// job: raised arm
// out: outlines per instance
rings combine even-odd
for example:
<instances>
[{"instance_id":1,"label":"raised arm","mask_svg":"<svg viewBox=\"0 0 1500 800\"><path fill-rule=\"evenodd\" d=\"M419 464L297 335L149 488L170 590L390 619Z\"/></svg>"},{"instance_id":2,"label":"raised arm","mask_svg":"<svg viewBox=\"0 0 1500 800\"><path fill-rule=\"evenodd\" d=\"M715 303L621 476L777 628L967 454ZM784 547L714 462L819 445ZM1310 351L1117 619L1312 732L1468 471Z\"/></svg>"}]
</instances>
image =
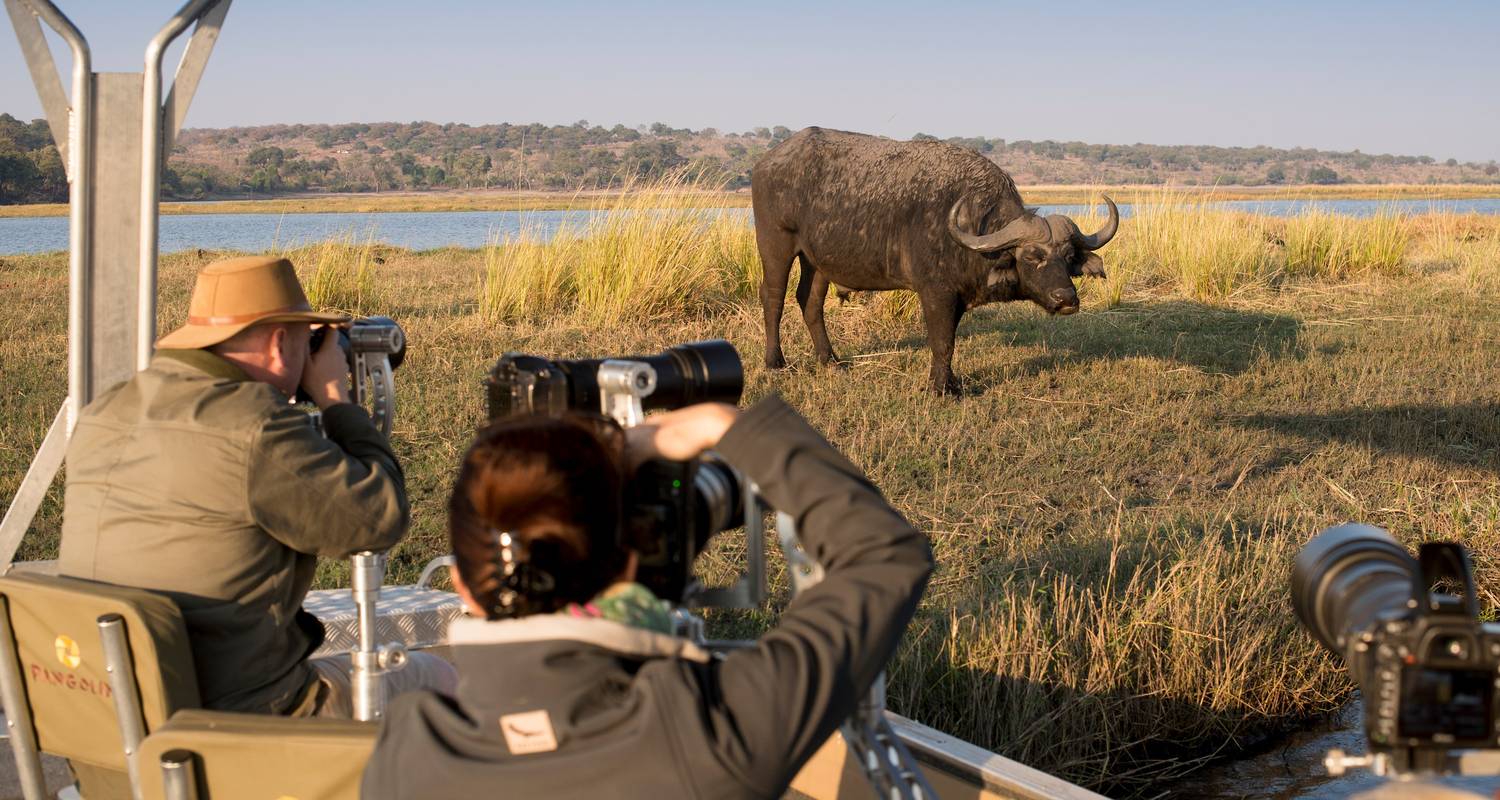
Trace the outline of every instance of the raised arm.
<instances>
[{"instance_id":1,"label":"raised arm","mask_svg":"<svg viewBox=\"0 0 1500 800\"><path fill-rule=\"evenodd\" d=\"M866 477L786 404L772 397L749 410L730 428L716 448L719 454L754 480L771 504L795 518L803 546L826 570L822 582L795 598L777 625L752 648L732 653L725 660L695 673L715 686L703 687L715 755L754 791L765 796L779 792L851 712L890 658L918 604L933 565L927 538L890 507Z\"/></svg>"},{"instance_id":2,"label":"raised arm","mask_svg":"<svg viewBox=\"0 0 1500 800\"><path fill-rule=\"evenodd\" d=\"M339 559L359 550L390 548L405 534L410 515L402 471L389 445L360 406L342 402L322 410L326 438L313 430L304 413L291 409L277 412L263 427L252 449L247 498L255 521L272 536L296 551Z\"/></svg>"}]
</instances>

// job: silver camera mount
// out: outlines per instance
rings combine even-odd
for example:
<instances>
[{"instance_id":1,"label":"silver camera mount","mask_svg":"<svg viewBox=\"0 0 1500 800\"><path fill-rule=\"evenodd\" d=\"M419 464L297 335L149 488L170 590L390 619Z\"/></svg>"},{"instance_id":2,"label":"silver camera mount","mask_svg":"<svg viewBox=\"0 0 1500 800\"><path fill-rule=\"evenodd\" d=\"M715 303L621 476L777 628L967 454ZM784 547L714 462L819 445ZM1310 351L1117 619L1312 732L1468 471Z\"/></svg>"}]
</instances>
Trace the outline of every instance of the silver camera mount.
<instances>
[{"instance_id":1,"label":"silver camera mount","mask_svg":"<svg viewBox=\"0 0 1500 800\"><path fill-rule=\"evenodd\" d=\"M365 551L351 555L351 589L357 613L358 646L351 654L351 676L353 716L358 721L378 720L383 716L385 703L383 679L386 674L400 670L407 663L407 650L399 643L377 644L378 601L385 571L386 557L384 553Z\"/></svg>"},{"instance_id":2,"label":"silver camera mount","mask_svg":"<svg viewBox=\"0 0 1500 800\"><path fill-rule=\"evenodd\" d=\"M389 437L392 427L396 409L395 387L391 357L405 348L404 331L397 325L354 325L347 330L354 362L353 387L353 402L363 406L368 399L373 422L383 435Z\"/></svg>"}]
</instances>

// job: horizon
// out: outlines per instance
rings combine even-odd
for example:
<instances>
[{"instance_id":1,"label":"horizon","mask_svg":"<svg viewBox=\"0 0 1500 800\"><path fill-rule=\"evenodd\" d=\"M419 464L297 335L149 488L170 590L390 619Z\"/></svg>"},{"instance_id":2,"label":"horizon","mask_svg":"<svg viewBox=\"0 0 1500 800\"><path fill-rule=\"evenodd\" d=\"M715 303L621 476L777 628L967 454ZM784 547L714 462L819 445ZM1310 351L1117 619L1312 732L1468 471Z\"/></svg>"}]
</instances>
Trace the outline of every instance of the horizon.
<instances>
[{"instance_id":1,"label":"horizon","mask_svg":"<svg viewBox=\"0 0 1500 800\"><path fill-rule=\"evenodd\" d=\"M818 125L907 139L913 135L1162 146L1263 147L1420 156L1483 163L1500 158L1500 107L1486 101L1500 58L1488 40L1500 24L1500 6L1463 1L1437 10L1388 2L1335 2L1310 8L1284 1L1248 8L1204 8L1159 0L1126 9L1092 1L1070 6L1070 14L953 0L916 11L890 2L805 8L781 1L751 9L702 8L679 2L637 7L580 2L545 9L434 5L415 24L408 9L389 0L331 2L309 7L274 1L233 7L185 124L193 128L421 120L477 126L511 120L635 126L659 122L675 127L740 132L758 127ZM121 8L95 1L60 4L92 44L95 70L138 70L146 41L177 7L157 0ZM43 116L18 48L0 45L0 70L17 77L0 85L0 107L26 121ZM166 56L169 70L181 52L181 41ZM63 69L69 61L50 34Z\"/></svg>"}]
</instances>

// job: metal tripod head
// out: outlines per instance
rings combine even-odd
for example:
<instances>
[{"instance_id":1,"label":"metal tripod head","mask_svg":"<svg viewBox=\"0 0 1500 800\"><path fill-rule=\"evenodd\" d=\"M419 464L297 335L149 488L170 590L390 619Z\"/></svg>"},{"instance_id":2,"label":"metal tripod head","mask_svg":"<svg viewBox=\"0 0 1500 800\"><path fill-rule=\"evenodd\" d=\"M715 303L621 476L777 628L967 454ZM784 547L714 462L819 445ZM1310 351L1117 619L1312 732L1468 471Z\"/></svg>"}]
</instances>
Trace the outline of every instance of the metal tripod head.
<instances>
[{"instance_id":1,"label":"metal tripod head","mask_svg":"<svg viewBox=\"0 0 1500 800\"><path fill-rule=\"evenodd\" d=\"M232 0L189 0L147 44L142 73L94 73L89 45L75 25L49 0L3 0L64 164L70 187L68 393L0 526L0 571L8 567L62 461L80 410L101 390L126 379L150 362L156 336L158 207L163 159L181 128ZM162 68L164 52L190 25L194 28L163 103ZM43 22L62 38L73 54L67 93L41 28Z\"/></svg>"}]
</instances>

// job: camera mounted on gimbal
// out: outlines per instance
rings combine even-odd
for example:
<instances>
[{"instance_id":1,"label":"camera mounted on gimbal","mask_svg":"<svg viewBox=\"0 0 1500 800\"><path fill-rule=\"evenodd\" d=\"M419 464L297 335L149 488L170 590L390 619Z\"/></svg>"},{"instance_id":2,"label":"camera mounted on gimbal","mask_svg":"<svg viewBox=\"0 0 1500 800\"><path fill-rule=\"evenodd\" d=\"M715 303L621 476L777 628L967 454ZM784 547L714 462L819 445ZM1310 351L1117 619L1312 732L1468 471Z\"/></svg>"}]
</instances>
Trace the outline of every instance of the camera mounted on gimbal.
<instances>
[{"instance_id":1,"label":"camera mounted on gimbal","mask_svg":"<svg viewBox=\"0 0 1500 800\"><path fill-rule=\"evenodd\" d=\"M374 316L354 320L348 328L325 326L314 329L309 342L310 351L316 354L330 330L336 330L340 346L345 354L352 386L352 401L359 406L369 402L372 419L383 435L389 437L396 409L394 372L404 361L407 343L403 328L390 317ZM310 398L299 388L297 402L310 402Z\"/></svg>"},{"instance_id":2,"label":"camera mounted on gimbal","mask_svg":"<svg viewBox=\"0 0 1500 800\"><path fill-rule=\"evenodd\" d=\"M1291 586L1291 602L1300 621L1321 644L1343 659L1363 698L1368 754L1352 758L1335 749L1324 762L1335 776L1352 767L1368 767L1380 775L1441 774L1500 775L1500 708L1500 625L1479 622L1475 587L1467 553L1455 543L1423 543L1416 560L1385 530L1361 524L1345 524L1322 531L1296 556Z\"/></svg>"},{"instance_id":3,"label":"camera mounted on gimbal","mask_svg":"<svg viewBox=\"0 0 1500 800\"><path fill-rule=\"evenodd\" d=\"M756 487L712 453L690 461L650 459L636 469L626 486L626 541L639 557L638 580L658 595L688 607L753 608L765 600L764 519ZM743 368L736 350L726 341L714 340L673 346L656 355L600 359L555 360L512 352L500 357L486 380L490 419L529 414L557 416L569 411L601 413L626 428L642 423L646 410L668 410L702 402L738 403L743 389ZM693 563L715 534L742 525L746 528L748 565L729 587L704 587L693 578Z\"/></svg>"}]
</instances>

